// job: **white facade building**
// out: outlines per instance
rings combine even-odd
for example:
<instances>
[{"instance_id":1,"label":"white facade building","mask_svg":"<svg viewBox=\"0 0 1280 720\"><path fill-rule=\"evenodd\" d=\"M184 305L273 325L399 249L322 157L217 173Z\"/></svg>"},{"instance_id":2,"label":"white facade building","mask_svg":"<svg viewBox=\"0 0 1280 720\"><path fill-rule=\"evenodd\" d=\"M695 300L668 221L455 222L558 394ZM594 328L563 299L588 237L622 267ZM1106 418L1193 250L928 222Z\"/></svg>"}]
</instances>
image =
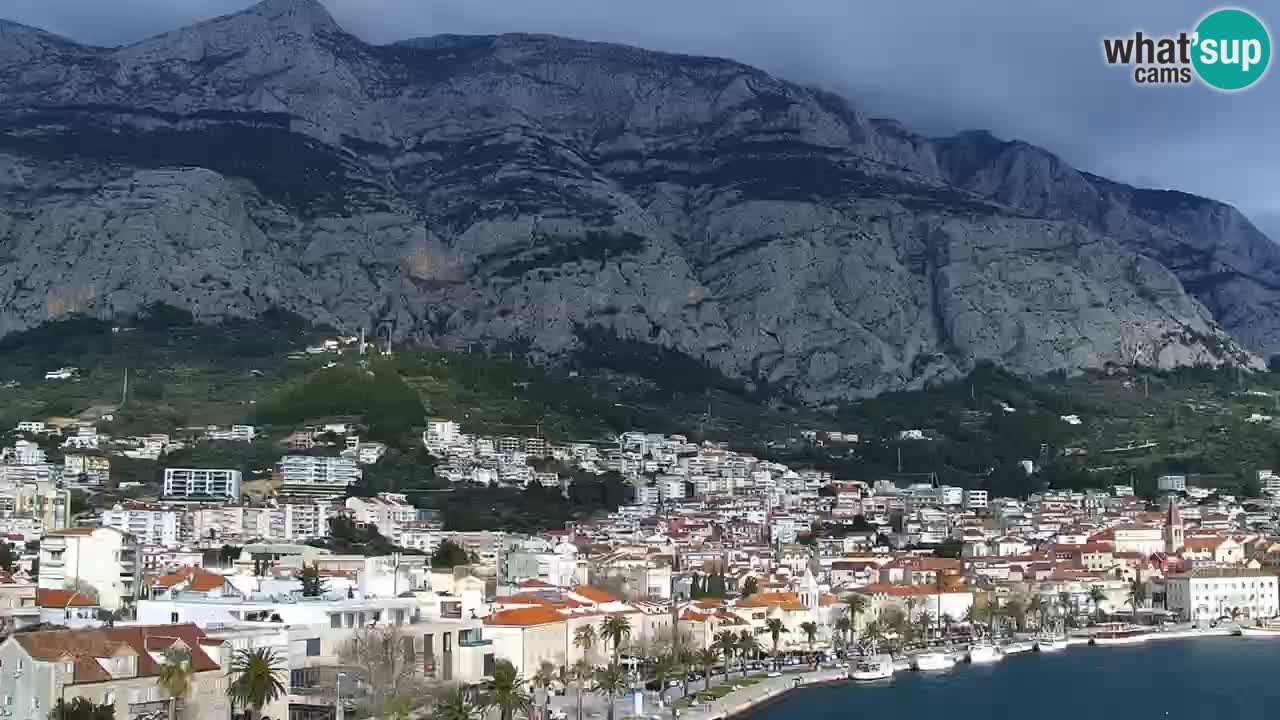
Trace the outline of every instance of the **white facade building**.
<instances>
[{"instance_id":1,"label":"white facade building","mask_svg":"<svg viewBox=\"0 0 1280 720\"><path fill-rule=\"evenodd\" d=\"M136 598L140 582L140 565L136 538L115 528L73 528L49 533L41 539L38 588L57 590L84 585L92 588L97 594L100 607L111 610L118 610Z\"/></svg>"},{"instance_id":2,"label":"white facade building","mask_svg":"<svg viewBox=\"0 0 1280 720\"><path fill-rule=\"evenodd\" d=\"M968 510L983 510L987 508L989 500L988 490L980 490L968 489L964 491L964 507Z\"/></svg>"},{"instance_id":3,"label":"white facade building","mask_svg":"<svg viewBox=\"0 0 1280 720\"><path fill-rule=\"evenodd\" d=\"M359 465L354 459L343 457L287 455L280 460L280 475L283 481L285 492L296 494L323 494L342 495L348 486L358 481L362 476L362 471Z\"/></svg>"},{"instance_id":4,"label":"white facade building","mask_svg":"<svg viewBox=\"0 0 1280 720\"><path fill-rule=\"evenodd\" d=\"M1266 618L1275 616L1280 608L1280 592L1276 576L1265 572L1245 569L1235 570L1216 568L1201 568L1187 573L1172 575L1166 578L1167 608L1192 621L1214 621L1221 617Z\"/></svg>"},{"instance_id":5,"label":"white facade building","mask_svg":"<svg viewBox=\"0 0 1280 720\"><path fill-rule=\"evenodd\" d=\"M242 476L240 470L223 469L176 468L166 468L164 474L164 497L194 499L200 498L219 499L239 499Z\"/></svg>"}]
</instances>

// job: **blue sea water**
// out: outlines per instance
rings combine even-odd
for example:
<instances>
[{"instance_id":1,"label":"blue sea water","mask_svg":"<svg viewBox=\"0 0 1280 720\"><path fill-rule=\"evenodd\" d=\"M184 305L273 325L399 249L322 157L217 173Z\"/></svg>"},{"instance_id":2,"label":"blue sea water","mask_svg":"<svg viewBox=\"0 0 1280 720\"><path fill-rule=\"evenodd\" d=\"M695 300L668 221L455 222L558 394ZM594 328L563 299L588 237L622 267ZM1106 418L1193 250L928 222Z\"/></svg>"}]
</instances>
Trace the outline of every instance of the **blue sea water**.
<instances>
[{"instance_id":1,"label":"blue sea water","mask_svg":"<svg viewBox=\"0 0 1280 720\"><path fill-rule=\"evenodd\" d=\"M890 680L866 684L842 683L798 690L748 713L745 720L927 720L997 720L1008 717L1029 720L1093 720L1100 717L1131 720L1280 720L1280 640L1223 637L1153 642L1137 646L1097 648L1078 645L1055 654L1020 654L991 665L958 665L954 670L937 673L899 672Z\"/></svg>"}]
</instances>

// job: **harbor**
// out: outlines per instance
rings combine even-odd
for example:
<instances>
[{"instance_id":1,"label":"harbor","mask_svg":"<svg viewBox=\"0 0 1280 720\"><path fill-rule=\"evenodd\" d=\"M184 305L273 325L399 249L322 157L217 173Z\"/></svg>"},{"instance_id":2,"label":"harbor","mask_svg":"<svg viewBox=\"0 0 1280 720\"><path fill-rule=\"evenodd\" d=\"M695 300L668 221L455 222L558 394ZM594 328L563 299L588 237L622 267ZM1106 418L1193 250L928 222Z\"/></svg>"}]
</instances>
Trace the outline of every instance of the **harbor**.
<instances>
[{"instance_id":1,"label":"harbor","mask_svg":"<svg viewBox=\"0 0 1280 720\"><path fill-rule=\"evenodd\" d=\"M934 647L896 654L885 653L851 659L840 667L801 672L772 673L749 686L735 690L712 702L698 703L679 713L680 720L721 720L760 713L767 706L785 704L792 692L824 686L837 686L853 692L861 688L884 688L903 678L944 676L964 666L983 667L998 673L1003 660L1022 655L1035 660L1066 657L1061 651L1070 648L1075 658L1086 652L1099 655L1110 654L1109 647L1124 648L1212 638L1216 642L1250 646L1280 657L1280 644L1237 642L1233 638L1260 637L1234 625L1206 628L1179 626L1163 629L1114 623L1107 624L1055 638L1027 636L1010 638L1000 643L985 641L951 647ZM1280 639L1280 632L1267 630L1268 635ZM1016 666L1025 667L1020 661Z\"/></svg>"}]
</instances>

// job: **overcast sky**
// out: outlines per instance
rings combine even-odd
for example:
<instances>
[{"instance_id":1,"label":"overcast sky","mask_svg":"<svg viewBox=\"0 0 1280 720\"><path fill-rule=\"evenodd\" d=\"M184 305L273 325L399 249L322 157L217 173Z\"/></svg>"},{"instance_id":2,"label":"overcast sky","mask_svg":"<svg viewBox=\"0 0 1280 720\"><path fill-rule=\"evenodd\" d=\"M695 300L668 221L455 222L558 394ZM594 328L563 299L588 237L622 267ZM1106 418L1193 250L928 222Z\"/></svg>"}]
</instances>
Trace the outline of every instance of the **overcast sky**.
<instances>
[{"instance_id":1,"label":"overcast sky","mask_svg":"<svg viewBox=\"0 0 1280 720\"><path fill-rule=\"evenodd\" d=\"M1274 126L1280 111L1280 77L1275 70L1246 93L1224 94L1197 87L1144 88L1133 85L1128 71L1103 65L1100 38L1144 32L1173 34L1187 29L1220 3L1186 0L1135 0L1077 3L1056 0L588 0L322 0L342 26L372 43L440 33L544 32L671 51L732 57L792 80L840 92L867 114L895 117L916 131L940 135L977 127L1047 147L1081 168L1134 184L1181 189L1234 203L1280 239L1280 133ZM94 44L122 44L253 4L246 0L0 0L0 16ZM1273 29L1280 27L1280 4L1255 2L1252 9Z\"/></svg>"}]
</instances>

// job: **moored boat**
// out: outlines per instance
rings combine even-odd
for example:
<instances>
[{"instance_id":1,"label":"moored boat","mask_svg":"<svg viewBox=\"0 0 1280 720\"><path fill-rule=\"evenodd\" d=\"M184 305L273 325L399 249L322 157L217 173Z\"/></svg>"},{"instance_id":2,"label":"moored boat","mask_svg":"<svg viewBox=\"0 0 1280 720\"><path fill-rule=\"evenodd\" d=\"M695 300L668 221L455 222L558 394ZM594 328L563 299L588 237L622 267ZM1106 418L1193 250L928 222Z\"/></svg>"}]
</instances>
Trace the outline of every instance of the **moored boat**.
<instances>
[{"instance_id":1,"label":"moored boat","mask_svg":"<svg viewBox=\"0 0 1280 720\"><path fill-rule=\"evenodd\" d=\"M979 640L971 645L968 652L968 659L971 664L983 664L997 662L1004 658L1000 650L993 644L987 641Z\"/></svg>"},{"instance_id":2,"label":"moored boat","mask_svg":"<svg viewBox=\"0 0 1280 720\"><path fill-rule=\"evenodd\" d=\"M1012 641L1005 644L1000 648L1003 653L1007 655L1029 652L1033 650L1036 645L1032 642Z\"/></svg>"},{"instance_id":3,"label":"moored boat","mask_svg":"<svg viewBox=\"0 0 1280 720\"><path fill-rule=\"evenodd\" d=\"M1097 646L1105 646L1128 645L1143 643L1152 637L1152 631L1148 628L1130 625L1121 625L1117 623L1115 628L1096 633L1091 637L1090 644Z\"/></svg>"},{"instance_id":4,"label":"moored boat","mask_svg":"<svg viewBox=\"0 0 1280 720\"><path fill-rule=\"evenodd\" d=\"M1054 652L1066 649L1068 645L1068 639L1064 637L1048 635L1042 635L1036 639L1035 644L1036 651L1041 652Z\"/></svg>"},{"instance_id":5,"label":"moored boat","mask_svg":"<svg viewBox=\"0 0 1280 720\"><path fill-rule=\"evenodd\" d=\"M850 673L851 679L858 681L870 681L888 679L892 677L895 670L893 660L887 657L876 657L872 658L865 658L856 663Z\"/></svg>"},{"instance_id":6,"label":"moored boat","mask_svg":"<svg viewBox=\"0 0 1280 720\"><path fill-rule=\"evenodd\" d=\"M925 671L946 670L954 667L955 661L951 654L943 651L927 651L915 655L913 659L913 666L918 671Z\"/></svg>"},{"instance_id":7,"label":"moored boat","mask_svg":"<svg viewBox=\"0 0 1280 720\"><path fill-rule=\"evenodd\" d=\"M1238 626L1239 632L1243 637L1266 638L1275 638L1280 639L1280 619L1274 618L1263 620L1254 626L1242 625Z\"/></svg>"}]
</instances>

